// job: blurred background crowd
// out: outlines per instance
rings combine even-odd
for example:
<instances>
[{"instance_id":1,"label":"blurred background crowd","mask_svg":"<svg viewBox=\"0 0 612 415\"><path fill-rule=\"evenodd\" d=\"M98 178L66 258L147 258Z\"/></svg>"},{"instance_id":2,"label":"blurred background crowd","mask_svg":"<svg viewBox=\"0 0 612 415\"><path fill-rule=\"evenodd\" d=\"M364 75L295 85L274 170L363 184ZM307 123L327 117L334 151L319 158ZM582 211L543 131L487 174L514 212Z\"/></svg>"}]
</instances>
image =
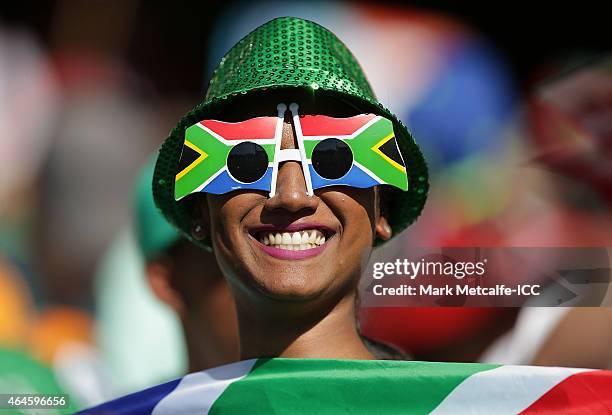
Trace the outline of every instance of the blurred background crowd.
<instances>
[{"instance_id":1,"label":"blurred background crowd","mask_svg":"<svg viewBox=\"0 0 612 415\"><path fill-rule=\"evenodd\" d=\"M447 5L428 3L324 1L176 2L57 0L41 2L11 2L0 5L0 393L41 389L49 382L71 393L77 406L89 406L184 374L189 366L181 325L172 309L158 300L147 283L142 241L134 228L142 213L137 207L137 176L178 119L202 99L211 73L225 52L248 32L273 17L291 15L316 21L336 33L356 55L381 102L402 119L424 150L430 167L431 191L422 218L376 257L402 258L413 247L591 247L609 258L612 245L612 48L605 12L589 7L559 5L537 13L517 4ZM417 359L606 367L612 363L612 315L608 309L363 308L360 313L361 329L366 335L399 348Z\"/></svg>"}]
</instances>

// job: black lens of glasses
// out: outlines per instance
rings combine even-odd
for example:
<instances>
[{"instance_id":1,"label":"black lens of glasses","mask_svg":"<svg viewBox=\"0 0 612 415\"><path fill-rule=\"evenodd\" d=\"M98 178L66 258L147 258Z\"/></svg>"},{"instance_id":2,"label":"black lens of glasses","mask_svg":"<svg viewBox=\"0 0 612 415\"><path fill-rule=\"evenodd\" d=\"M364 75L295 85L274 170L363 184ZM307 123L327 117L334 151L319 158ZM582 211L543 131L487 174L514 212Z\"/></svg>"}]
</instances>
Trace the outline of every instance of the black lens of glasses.
<instances>
[{"instance_id":1,"label":"black lens of glasses","mask_svg":"<svg viewBox=\"0 0 612 415\"><path fill-rule=\"evenodd\" d=\"M227 158L227 168L232 177L241 182L246 183L253 183L262 178L266 172L268 165L268 157L263 147L255 143L249 142L242 142L231 149Z\"/></svg>"},{"instance_id":2,"label":"black lens of glasses","mask_svg":"<svg viewBox=\"0 0 612 415\"><path fill-rule=\"evenodd\" d=\"M329 138L320 142L314 147L312 157L312 162L314 170L322 177L326 179L337 179L348 173L353 163L353 155L349 146L341 140L334 138Z\"/></svg>"}]
</instances>

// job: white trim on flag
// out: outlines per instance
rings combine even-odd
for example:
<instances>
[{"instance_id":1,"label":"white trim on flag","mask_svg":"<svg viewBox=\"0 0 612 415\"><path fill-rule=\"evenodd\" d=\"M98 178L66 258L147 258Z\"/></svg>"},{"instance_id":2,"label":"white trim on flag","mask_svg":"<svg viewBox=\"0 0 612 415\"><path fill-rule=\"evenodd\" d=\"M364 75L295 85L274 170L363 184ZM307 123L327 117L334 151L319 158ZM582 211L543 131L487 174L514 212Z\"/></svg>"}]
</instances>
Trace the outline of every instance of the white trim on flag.
<instances>
[{"instance_id":1,"label":"white trim on flag","mask_svg":"<svg viewBox=\"0 0 612 415\"><path fill-rule=\"evenodd\" d=\"M296 140L298 144L298 148L300 152L301 158L301 165L305 181L307 193L308 196L313 196L314 194L310 172L308 166L308 160L306 157L304 145L304 138L302 132L301 125L298 112L299 106L297 103L290 103L289 109L292 114L293 121L293 125L295 132Z\"/></svg>"},{"instance_id":2,"label":"white trim on flag","mask_svg":"<svg viewBox=\"0 0 612 415\"><path fill-rule=\"evenodd\" d=\"M449 414L458 415L464 414L477 415L494 415L517 414L526 409L551 389L571 375L592 370L593 369L581 369L554 367L517 366L502 366L477 373L467 378L452 391L429 415L443 415Z\"/></svg>"},{"instance_id":3,"label":"white trim on flag","mask_svg":"<svg viewBox=\"0 0 612 415\"><path fill-rule=\"evenodd\" d=\"M245 377L251 370L257 359L251 359L186 375L172 392L158 402L150 415L177 415L181 414L200 415L207 415L214 403L231 384Z\"/></svg>"},{"instance_id":4,"label":"white trim on flag","mask_svg":"<svg viewBox=\"0 0 612 415\"><path fill-rule=\"evenodd\" d=\"M277 122L275 132L275 146L274 159L272 162L272 168L273 166L272 174L270 190L269 195L270 198L274 197L276 192L276 185L279 167L279 157L281 149L282 138L284 122L284 118L287 107L285 103L279 103L277 106Z\"/></svg>"},{"instance_id":5,"label":"white trim on flag","mask_svg":"<svg viewBox=\"0 0 612 415\"><path fill-rule=\"evenodd\" d=\"M363 172L370 176L373 179L381 184L384 184L385 182L370 170L366 168L366 167L354 160L353 161L354 165L358 167L363 170Z\"/></svg>"}]
</instances>

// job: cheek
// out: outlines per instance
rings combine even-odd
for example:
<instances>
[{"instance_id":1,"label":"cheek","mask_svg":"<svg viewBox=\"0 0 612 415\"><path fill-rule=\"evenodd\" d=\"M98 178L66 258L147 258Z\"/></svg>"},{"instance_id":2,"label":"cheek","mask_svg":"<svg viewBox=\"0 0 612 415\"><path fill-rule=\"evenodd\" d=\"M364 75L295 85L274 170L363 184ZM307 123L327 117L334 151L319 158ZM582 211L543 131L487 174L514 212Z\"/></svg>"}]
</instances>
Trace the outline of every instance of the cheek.
<instances>
[{"instance_id":1,"label":"cheek","mask_svg":"<svg viewBox=\"0 0 612 415\"><path fill-rule=\"evenodd\" d=\"M337 270L352 275L359 277L366 270L368 261L370 257L374 240L373 201L371 202L372 208L368 204L368 198L362 196L361 198L344 196L336 200L333 206L334 213L340 221L342 225L342 233L339 240L337 256L335 262Z\"/></svg>"},{"instance_id":2,"label":"cheek","mask_svg":"<svg viewBox=\"0 0 612 415\"><path fill-rule=\"evenodd\" d=\"M236 192L228 195L209 195L208 200L208 204L210 211L211 233L213 244L213 248L220 264L225 275L233 275L249 257L248 243L244 234L243 221L247 216L255 213L260 202L257 195Z\"/></svg>"},{"instance_id":3,"label":"cheek","mask_svg":"<svg viewBox=\"0 0 612 415\"><path fill-rule=\"evenodd\" d=\"M208 203L209 209L209 215L211 238L214 240L218 240L219 235L223 235L225 227L224 223L225 217L227 214L223 212L224 202L215 199L214 201Z\"/></svg>"},{"instance_id":4,"label":"cheek","mask_svg":"<svg viewBox=\"0 0 612 415\"><path fill-rule=\"evenodd\" d=\"M240 232L240 204L234 203L233 199L222 196L213 196L209 198L210 229L214 252L219 258L221 265L229 263L225 260L235 251L234 247L237 241L237 236Z\"/></svg>"},{"instance_id":5,"label":"cheek","mask_svg":"<svg viewBox=\"0 0 612 415\"><path fill-rule=\"evenodd\" d=\"M351 238L356 238L361 241L368 241L366 242L369 246L373 237L374 227L374 223L370 216L370 212L363 206L355 203L350 210L346 217L346 233L351 235Z\"/></svg>"},{"instance_id":6,"label":"cheek","mask_svg":"<svg viewBox=\"0 0 612 415\"><path fill-rule=\"evenodd\" d=\"M232 194L224 195L208 195L208 204L210 212L210 217L211 231L218 236L223 236L227 237L240 228L242 219L248 211L249 204L247 195L241 194L234 195Z\"/></svg>"},{"instance_id":7,"label":"cheek","mask_svg":"<svg viewBox=\"0 0 612 415\"><path fill-rule=\"evenodd\" d=\"M327 205L341 222L343 226L343 233L362 239L372 239L375 226L375 198L373 189L348 189L344 192L335 192L324 195L325 201Z\"/></svg>"}]
</instances>

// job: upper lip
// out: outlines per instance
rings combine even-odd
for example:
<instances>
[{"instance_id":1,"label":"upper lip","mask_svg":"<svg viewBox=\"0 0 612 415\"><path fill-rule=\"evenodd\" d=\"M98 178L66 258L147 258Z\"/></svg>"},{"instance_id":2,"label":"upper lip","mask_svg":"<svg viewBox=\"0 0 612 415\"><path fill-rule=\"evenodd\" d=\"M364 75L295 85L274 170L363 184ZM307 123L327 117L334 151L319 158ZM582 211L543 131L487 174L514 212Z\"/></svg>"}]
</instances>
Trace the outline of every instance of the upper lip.
<instances>
[{"instance_id":1,"label":"upper lip","mask_svg":"<svg viewBox=\"0 0 612 415\"><path fill-rule=\"evenodd\" d=\"M256 226L251 227L247 230L251 235L256 236L262 232L277 232L281 233L286 232L296 232L298 231L315 229L320 231L324 233L328 237L336 233L334 229L326 225L318 223L291 223L293 224L284 225L264 224Z\"/></svg>"}]
</instances>

